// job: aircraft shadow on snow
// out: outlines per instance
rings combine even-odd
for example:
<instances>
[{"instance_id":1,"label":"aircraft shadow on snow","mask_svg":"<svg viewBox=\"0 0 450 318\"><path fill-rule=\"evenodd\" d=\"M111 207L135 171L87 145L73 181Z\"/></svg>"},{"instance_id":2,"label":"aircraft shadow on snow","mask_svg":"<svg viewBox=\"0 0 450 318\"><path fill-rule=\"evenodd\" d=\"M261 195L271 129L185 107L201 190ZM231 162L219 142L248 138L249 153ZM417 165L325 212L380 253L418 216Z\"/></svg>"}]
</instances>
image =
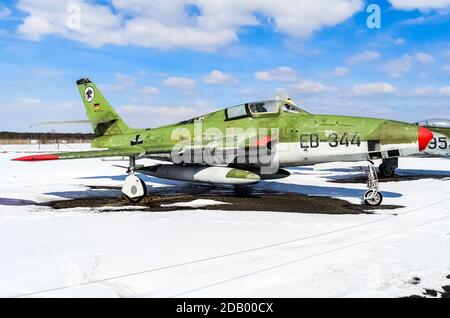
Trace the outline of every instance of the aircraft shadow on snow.
<instances>
[{"instance_id":1,"label":"aircraft shadow on snow","mask_svg":"<svg viewBox=\"0 0 450 318\"><path fill-rule=\"evenodd\" d=\"M339 197L344 197L361 198L367 189L365 188L361 189L349 188L334 186L318 186L297 184L276 182L273 181L268 185L263 188L268 188L282 192L293 192L308 195L316 196ZM394 192L385 191L381 191L384 197L389 198L395 198L402 197L402 194Z\"/></svg>"},{"instance_id":2,"label":"aircraft shadow on snow","mask_svg":"<svg viewBox=\"0 0 450 318\"><path fill-rule=\"evenodd\" d=\"M256 188L269 191L280 192L293 192L307 195L320 196L345 197L361 198L366 190L365 188L359 189L335 186L320 186L297 184L279 182L275 181L266 182L262 181ZM171 186L169 189L164 188L165 192L177 192L189 188L193 189L196 188L201 192L203 188L206 193L209 188L219 188L216 186L208 186L204 184L195 184L188 182L161 179L146 175L139 174L140 178L146 183L150 183ZM83 191L52 192L46 194L58 196L71 199L93 197L115 196L120 195L120 190L88 189ZM426 178L431 175L435 175L450 176L450 171L436 170L412 169L397 169L397 174L401 176L404 175L422 176ZM99 176L80 177L79 180L91 180L108 179L122 182L126 179L126 174L121 175ZM357 172L358 170L354 168L333 168L319 171L324 173L331 172ZM314 167L294 167L289 169L294 174L299 174L303 171L307 172L314 171ZM403 195L400 193L385 191L381 191L386 198L397 198ZM341 179L348 176L329 176L322 176L327 179ZM152 184L147 184L150 194L152 190ZM362 174L355 174L354 177L360 177ZM224 191L230 190L228 186Z\"/></svg>"},{"instance_id":3,"label":"aircraft shadow on snow","mask_svg":"<svg viewBox=\"0 0 450 318\"><path fill-rule=\"evenodd\" d=\"M307 195L320 196L361 198L366 190L364 186L360 189L332 186L319 186L287 183L275 181L265 182L263 181L254 188L270 192L293 192ZM173 180L166 180L146 175L139 174L139 176L144 182L168 186L163 188L155 187L147 183L147 188L151 194L152 188L157 189L163 193L174 193L186 191L189 193L205 193L212 189L217 190L222 188L218 186ZM89 189L82 191L71 191L51 192L45 194L58 196L63 198L72 199L95 197L106 197L104 196L116 197L121 194L119 187L116 189ZM396 173L400 176L410 176L428 178L433 175L450 177L450 171L446 170L404 169L397 169ZM77 179L90 180L108 179L123 182L127 176L123 174L118 175L81 177ZM33 204L36 202L30 201L25 202L22 200L0 199L0 205L24 205ZM291 174L302 174L302 171L308 172L314 171L314 167L290 167ZM357 169L349 168L333 168L319 171L325 174L328 172L357 172ZM381 190L385 198L398 198L404 196L400 193ZM334 180L350 177L350 176L334 176L324 175L323 178ZM230 190L230 186L222 187L224 193ZM354 174L351 177L357 178L363 174Z\"/></svg>"},{"instance_id":4,"label":"aircraft shadow on snow","mask_svg":"<svg viewBox=\"0 0 450 318\"><path fill-rule=\"evenodd\" d=\"M336 186L320 186L296 184L273 181L267 182L263 181L254 188L274 192L293 192L307 195L341 197L346 197L361 198L366 190L365 188L360 189L348 188ZM165 180L144 175L142 176L143 181L164 185L170 185L170 188L164 188L165 193L178 192L186 188L190 188L189 193L192 189L203 190L207 193L211 188L216 189L220 188L220 186L214 186L203 184L195 184L191 182L175 181ZM104 176L82 177L78 179L88 180L103 179L108 179L116 181L124 181L127 175L114 175L112 176ZM50 194L60 196L67 198L81 198L83 191L74 191L72 192L68 192L48 193ZM88 196L102 196L106 192L103 190L89 189L85 191ZM388 198L394 198L401 197L402 194L393 192L383 191L383 195ZM147 185L150 195L152 190L152 185ZM231 190L229 186L223 188L224 192ZM113 192L117 195L118 191Z\"/></svg>"},{"instance_id":5,"label":"aircraft shadow on snow","mask_svg":"<svg viewBox=\"0 0 450 318\"><path fill-rule=\"evenodd\" d=\"M263 181L254 188L274 192L293 192L307 195L320 196L361 198L366 190L364 186L360 189L335 186L320 186L297 184L287 183L274 181L268 182ZM178 181L174 180L166 180L146 175L139 174L139 176L144 182L149 183L170 186L169 188L159 189L166 193L177 192L188 189L188 192L197 192L202 193L207 192L211 189L220 189L220 186L214 186L203 184L195 184L191 182ZM96 189L89 189L82 191L66 191L46 193L46 194L59 196L65 198L73 199L90 197L117 196L121 193L119 189L114 190ZM432 175L450 176L450 171L440 170L410 169L397 169L397 174L401 176L404 175L420 177L422 174L425 177ZM123 182L128 175L123 174L117 175L81 177L77 179L84 180L92 180L107 179L115 181ZM318 171L325 174L328 172L358 172L358 168L332 168ZM293 167L289 169L292 174L302 174L302 171L307 172L315 171L313 167ZM385 198L396 198L403 197L401 193L386 191L382 191ZM347 178L350 176L334 176L324 175L323 178L334 180L337 179ZM151 195L153 186L147 183L147 187ZM224 193L230 190L230 187L223 187ZM359 177L363 174L355 174L350 177Z\"/></svg>"}]
</instances>

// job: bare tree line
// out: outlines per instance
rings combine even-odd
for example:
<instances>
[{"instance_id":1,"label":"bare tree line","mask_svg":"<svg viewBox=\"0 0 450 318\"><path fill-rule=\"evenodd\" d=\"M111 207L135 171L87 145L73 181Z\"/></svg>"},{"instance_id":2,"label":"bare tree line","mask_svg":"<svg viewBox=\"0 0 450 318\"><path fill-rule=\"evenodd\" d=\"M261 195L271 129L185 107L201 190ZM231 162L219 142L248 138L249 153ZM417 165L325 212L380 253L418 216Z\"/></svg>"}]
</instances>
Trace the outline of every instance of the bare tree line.
<instances>
[{"instance_id":1,"label":"bare tree line","mask_svg":"<svg viewBox=\"0 0 450 318\"><path fill-rule=\"evenodd\" d=\"M51 144L64 142L65 143L90 143L94 137L94 134L74 133L50 133L30 132L26 132L22 133L18 132L0 131L0 144L24 144L36 142L40 144Z\"/></svg>"}]
</instances>

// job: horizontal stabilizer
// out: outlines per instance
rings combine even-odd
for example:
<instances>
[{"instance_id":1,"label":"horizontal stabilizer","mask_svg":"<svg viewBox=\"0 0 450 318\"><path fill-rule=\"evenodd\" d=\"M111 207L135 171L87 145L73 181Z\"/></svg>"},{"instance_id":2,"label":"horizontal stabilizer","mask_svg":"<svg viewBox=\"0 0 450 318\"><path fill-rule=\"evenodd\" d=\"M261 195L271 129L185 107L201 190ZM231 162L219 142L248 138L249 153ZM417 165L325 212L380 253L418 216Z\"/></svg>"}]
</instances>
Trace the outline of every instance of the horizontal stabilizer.
<instances>
[{"instance_id":1,"label":"horizontal stabilizer","mask_svg":"<svg viewBox=\"0 0 450 318\"><path fill-rule=\"evenodd\" d=\"M93 121L89 120L75 120L71 121L57 121L43 122L39 123L29 126L31 128L42 126L59 125L69 125L88 124L90 125L95 124L101 124L106 123L112 121L110 120Z\"/></svg>"}]
</instances>

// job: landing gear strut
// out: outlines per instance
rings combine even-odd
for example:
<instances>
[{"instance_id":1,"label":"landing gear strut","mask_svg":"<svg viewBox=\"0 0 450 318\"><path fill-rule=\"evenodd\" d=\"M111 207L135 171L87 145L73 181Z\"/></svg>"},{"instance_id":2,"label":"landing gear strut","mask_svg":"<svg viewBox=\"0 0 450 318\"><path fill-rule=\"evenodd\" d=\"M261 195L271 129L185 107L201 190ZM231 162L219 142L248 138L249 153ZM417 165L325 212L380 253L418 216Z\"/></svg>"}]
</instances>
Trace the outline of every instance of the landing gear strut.
<instances>
[{"instance_id":1,"label":"landing gear strut","mask_svg":"<svg viewBox=\"0 0 450 318\"><path fill-rule=\"evenodd\" d=\"M139 203L147 194L147 189L144 181L139 178L135 175L135 170L136 164L134 156L130 156L130 163L127 172L129 174L125 181L121 191L132 203Z\"/></svg>"},{"instance_id":2,"label":"landing gear strut","mask_svg":"<svg viewBox=\"0 0 450 318\"><path fill-rule=\"evenodd\" d=\"M368 189L364 194L363 199L365 204L371 206L378 206L382 203L383 197L382 193L379 190L379 184L376 171L373 162L369 161L369 163L368 170L366 171L368 178L368 180L367 185Z\"/></svg>"},{"instance_id":3,"label":"landing gear strut","mask_svg":"<svg viewBox=\"0 0 450 318\"><path fill-rule=\"evenodd\" d=\"M389 178L394 176L396 168L398 168L398 158L391 158L387 159L383 159L382 163L379 165L378 169L380 177L385 178Z\"/></svg>"}]
</instances>

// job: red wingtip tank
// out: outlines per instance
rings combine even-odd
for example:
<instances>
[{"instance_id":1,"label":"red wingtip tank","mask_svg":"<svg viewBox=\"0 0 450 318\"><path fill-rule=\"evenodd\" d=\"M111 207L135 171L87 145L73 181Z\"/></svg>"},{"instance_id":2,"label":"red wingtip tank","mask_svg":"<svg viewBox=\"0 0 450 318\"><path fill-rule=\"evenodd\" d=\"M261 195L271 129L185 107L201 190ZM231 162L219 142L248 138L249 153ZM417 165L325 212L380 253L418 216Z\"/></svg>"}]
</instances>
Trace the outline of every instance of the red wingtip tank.
<instances>
[{"instance_id":1,"label":"red wingtip tank","mask_svg":"<svg viewBox=\"0 0 450 318\"><path fill-rule=\"evenodd\" d=\"M42 155L34 155L21 157L12 159L12 161L41 161L56 160L60 159L58 155L44 154Z\"/></svg>"}]
</instances>

